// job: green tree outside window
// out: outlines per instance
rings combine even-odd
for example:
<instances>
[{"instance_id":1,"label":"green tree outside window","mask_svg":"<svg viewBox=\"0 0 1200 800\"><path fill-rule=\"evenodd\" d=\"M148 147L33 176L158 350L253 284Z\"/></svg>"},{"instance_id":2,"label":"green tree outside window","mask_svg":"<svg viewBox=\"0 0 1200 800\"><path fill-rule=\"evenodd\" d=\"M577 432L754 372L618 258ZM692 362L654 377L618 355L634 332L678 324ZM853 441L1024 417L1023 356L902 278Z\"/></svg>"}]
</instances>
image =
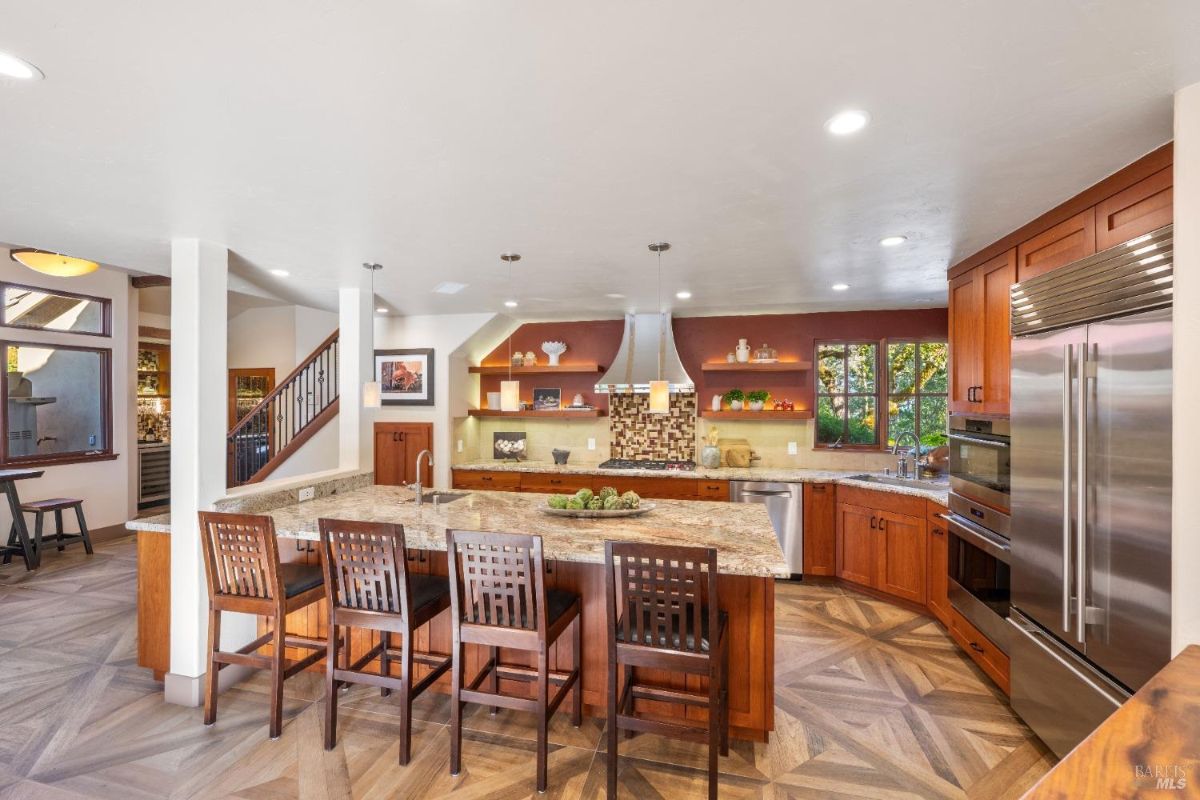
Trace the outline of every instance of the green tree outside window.
<instances>
[{"instance_id":1,"label":"green tree outside window","mask_svg":"<svg viewBox=\"0 0 1200 800\"><path fill-rule=\"evenodd\" d=\"M887 342L888 389L887 394L888 404L887 447L894 446L897 436L907 431L916 434L923 453L947 443L947 372L948 350L946 342Z\"/></svg>"},{"instance_id":2,"label":"green tree outside window","mask_svg":"<svg viewBox=\"0 0 1200 800\"><path fill-rule=\"evenodd\" d=\"M873 446L879 443L878 418L878 343L821 343L817 348L817 431L816 444L821 445L834 445Z\"/></svg>"}]
</instances>

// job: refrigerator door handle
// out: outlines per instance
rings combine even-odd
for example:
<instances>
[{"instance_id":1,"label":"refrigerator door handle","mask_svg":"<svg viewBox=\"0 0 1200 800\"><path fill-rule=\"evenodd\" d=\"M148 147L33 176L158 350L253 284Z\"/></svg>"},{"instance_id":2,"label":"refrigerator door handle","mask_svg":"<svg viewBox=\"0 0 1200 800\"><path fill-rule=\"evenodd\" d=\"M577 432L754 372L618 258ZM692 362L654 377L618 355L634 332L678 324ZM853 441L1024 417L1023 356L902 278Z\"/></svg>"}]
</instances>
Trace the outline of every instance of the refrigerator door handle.
<instances>
[{"instance_id":1,"label":"refrigerator door handle","mask_svg":"<svg viewBox=\"0 0 1200 800\"><path fill-rule=\"evenodd\" d=\"M1081 644L1086 643L1087 577L1087 503L1088 397L1088 344L1079 346L1077 357L1077 414L1076 517L1076 560L1075 567L1077 632L1076 641Z\"/></svg>"},{"instance_id":2,"label":"refrigerator door handle","mask_svg":"<svg viewBox=\"0 0 1200 800\"><path fill-rule=\"evenodd\" d=\"M1071 374L1073 358L1073 346L1067 343L1064 347L1063 368L1062 414L1062 630L1069 633L1071 629L1071 532L1071 498L1070 494L1071 478L1070 448L1071 440Z\"/></svg>"}]
</instances>

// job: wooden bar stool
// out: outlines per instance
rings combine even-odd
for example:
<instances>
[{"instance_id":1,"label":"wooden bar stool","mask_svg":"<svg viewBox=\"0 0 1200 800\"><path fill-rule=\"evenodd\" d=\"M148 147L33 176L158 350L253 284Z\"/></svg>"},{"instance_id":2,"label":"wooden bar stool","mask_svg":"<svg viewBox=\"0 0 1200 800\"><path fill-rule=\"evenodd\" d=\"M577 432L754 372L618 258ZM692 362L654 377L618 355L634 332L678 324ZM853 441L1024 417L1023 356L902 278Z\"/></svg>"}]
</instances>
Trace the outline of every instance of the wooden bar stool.
<instances>
[{"instance_id":1,"label":"wooden bar stool","mask_svg":"<svg viewBox=\"0 0 1200 800\"><path fill-rule=\"evenodd\" d=\"M287 635L285 629L287 614L324 599L322 568L318 565L280 563L277 539L272 517L199 511L203 553L209 597L208 670L206 677L204 723L211 726L217 718L218 671L231 664L271 671L270 739L280 737L282 722L283 681L326 656L327 645L324 639ZM219 650L221 614L226 611L254 614L268 618L273 629L233 653ZM311 648L314 652L299 661L289 661L285 656L285 647ZM273 647L271 655L261 655L254 652L268 643Z\"/></svg>"},{"instance_id":2,"label":"wooden bar stool","mask_svg":"<svg viewBox=\"0 0 1200 800\"><path fill-rule=\"evenodd\" d=\"M573 690L572 725L579 727L582 715L581 656L581 600L577 594L545 588L542 537L505 533L447 530L447 550L451 589L453 644L451 742L451 776L461 773L462 711L466 702L506 708L537 713L537 791L544 792L547 787L547 738L549 717L556 711L568 691ZM549 670L549 648L574 620L571 672ZM490 648L490 658L469 684L464 686L464 646L469 642ZM536 652L537 669L500 663L499 647ZM535 699L500 694L499 679L536 682ZM560 686L552 699L549 695L549 683ZM488 692L478 688L490 676Z\"/></svg>"},{"instance_id":3,"label":"wooden bar stool","mask_svg":"<svg viewBox=\"0 0 1200 800\"><path fill-rule=\"evenodd\" d=\"M35 513L35 522L33 544L37 562L40 563L44 529L44 515L53 511L55 523L55 541L59 552L63 551L67 545L79 542L83 543L87 554L94 554L92 544L82 508L82 499L56 498L46 500L23 502L20 506L22 513ZM79 533L69 534L64 533L63 510L74 509L79 529Z\"/></svg>"},{"instance_id":4,"label":"wooden bar stool","mask_svg":"<svg viewBox=\"0 0 1200 800\"><path fill-rule=\"evenodd\" d=\"M338 683L354 683L378 686L386 696L393 688L401 693L401 736L399 752L399 765L407 765L410 759L412 701L438 679L452 665L450 655L416 652L412 642L415 631L450 606L450 588L443 578L408 573L403 526L392 524L335 520L320 518L321 556L329 611L326 701L325 750L333 749L336 739ZM349 667L334 667L339 651L338 628L359 627L381 632L381 641ZM429 665L433 670L413 684L413 661ZM391 676L391 658L399 658L401 666L399 679ZM391 634L402 636L401 650L391 650ZM381 660L378 673L362 669L377 657ZM344 639L351 639L347 630Z\"/></svg>"},{"instance_id":5,"label":"wooden bar stool","mask_svg":"<svg viewBox=\"0 0 1200 800\"><path fill-rule=\"evenodd\" d=\"M718 610L717 579L717 553L714 549L605 542L607 612L609 649L608 674L608 748L607 797L617 797L618 730L642 731L709 744L708 767L709 799L716 800L718 790L718 753L728 756L728 671L729 643L726 634L727 614ZM708 721L701 725L653 720L636 716L633 705L635 700L650 700L707 708ZM636 683L635 672L638 667L704 676L709 680L706 692L668 689ZM618 694L618 668L625 666L623 686Z\"/></svg>"}]
</instances>

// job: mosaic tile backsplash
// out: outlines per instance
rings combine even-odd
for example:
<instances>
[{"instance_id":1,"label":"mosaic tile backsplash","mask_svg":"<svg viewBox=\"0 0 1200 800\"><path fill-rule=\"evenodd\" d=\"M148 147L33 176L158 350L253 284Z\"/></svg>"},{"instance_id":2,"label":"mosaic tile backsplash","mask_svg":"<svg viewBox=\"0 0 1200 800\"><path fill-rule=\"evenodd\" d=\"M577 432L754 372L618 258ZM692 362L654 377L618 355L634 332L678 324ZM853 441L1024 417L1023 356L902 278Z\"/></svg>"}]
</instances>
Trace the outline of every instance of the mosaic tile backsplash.
<instances>
[{"instance_id":1,"label":"mosaic tile backsplash","mask_svg":"<svg viewBox=\"0 0 1200 800\"><path fill-rule=\"evenodd\" d=\"M671 394L669 412L665 414L653 414L648 411L649 394L615 394L610 396L609 410L611 434L611 454L613 458L632 459L695 460L697 401L695 394Z\"/></svg>"}]
</instances>

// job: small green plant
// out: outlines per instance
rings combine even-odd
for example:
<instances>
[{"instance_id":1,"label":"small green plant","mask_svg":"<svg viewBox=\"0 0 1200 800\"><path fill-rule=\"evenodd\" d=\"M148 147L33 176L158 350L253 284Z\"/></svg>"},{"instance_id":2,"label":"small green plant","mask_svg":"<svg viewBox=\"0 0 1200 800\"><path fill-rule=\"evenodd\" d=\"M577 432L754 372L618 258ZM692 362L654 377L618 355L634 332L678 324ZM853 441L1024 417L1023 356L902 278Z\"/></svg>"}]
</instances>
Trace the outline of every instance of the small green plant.
<instances>
[{"instance_id":1,"label":"small green plant","mask_svg":"<svg viewBox=\"0 0 1200 800\"><path fill-rule=\"evenodd\" d=\"M765 403L770 396L768 391L762 390L755 390L746 394L747 401L751 403Z\"/></svg>"},{"instance_id":2,"label":"small green plant","mask_svg":"<svg viewBox=\"0 0 1200 800\"><path fill-rule=\"evenodd\" d=\"M745 398L744 392L740 389L735 388L728 391L723 395L723 400L727 403L742 402Z\"/></svg>"}]
</instances>

